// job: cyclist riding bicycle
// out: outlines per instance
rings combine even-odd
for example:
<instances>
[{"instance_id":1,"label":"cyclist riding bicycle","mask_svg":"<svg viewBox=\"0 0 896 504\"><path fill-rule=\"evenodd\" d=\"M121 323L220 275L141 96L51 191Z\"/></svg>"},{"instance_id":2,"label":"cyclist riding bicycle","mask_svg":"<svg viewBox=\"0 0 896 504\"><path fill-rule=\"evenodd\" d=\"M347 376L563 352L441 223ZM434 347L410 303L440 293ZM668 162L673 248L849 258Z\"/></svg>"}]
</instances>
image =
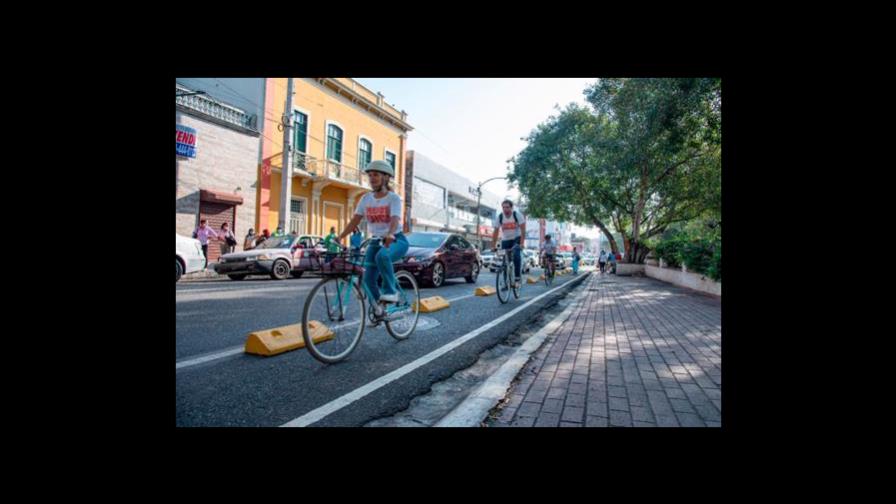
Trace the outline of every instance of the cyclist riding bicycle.
<instances>
[{"instance_id":1,"label":"cyclist riding bicycle","mask_svg":"<svg viewBox=\"0 0 896 504\"><path fill-rule=\"evenodd\" d=\"M368 245L364 262L364 281L378 303L394 303L398 300L393 263L401 259L406 253L409 247L407 239L400 229L403 204L400 196L391 190L390 182L394 175L394 169L388 162L377 160L368 164L364 170L368 175L370 185L373 189L362 197L350 222L337 238L339 243L358 226L363 217L367 219L369 236L382 240L372 240ZM377 282L380 275L383 279L384 293L379 292ZM379 312L383 309L377 304Z\"/></svg>"},{"instance_id":2,"label":"cyclist riding bicycle","mask_svg":"<svg viewBox=\"0 0 896 504\"><path fill-rule=\"evenodd\" d=\"M497 242L499 230L502 234L501 249L508 250L513 248L514 276L514 288L519 288L521 283L521 237L524 236L526 231L525 218L521 213L513 208L513 203L509 200L502 201L502 212L498 214L494 222L494 230L492 238L492 250L496 251Z\"/></svg>"},{"instance_id":3,"label":"cyclist riding bicycle","mask_svg":"<svg viewBox=\"0 0 896 504\"><path fill-rule=\"evenodd\" d=\"M549 265L553 271L554 267L554 256L556 252L556 244L552 240L551 234L546 234L544 242L540 249L541 256L542 254L544 267L546 270Z\"/></svg>"}]
</instances>

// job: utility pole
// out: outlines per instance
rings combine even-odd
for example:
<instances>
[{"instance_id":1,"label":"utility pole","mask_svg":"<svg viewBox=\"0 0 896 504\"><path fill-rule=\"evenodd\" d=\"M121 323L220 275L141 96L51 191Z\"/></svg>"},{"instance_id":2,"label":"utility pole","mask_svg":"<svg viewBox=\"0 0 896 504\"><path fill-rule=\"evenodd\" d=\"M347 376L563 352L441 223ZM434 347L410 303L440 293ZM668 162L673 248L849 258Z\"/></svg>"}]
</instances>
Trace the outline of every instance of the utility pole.
<instances>
[{"instance_id":1,"label":"utility pole","mask_svg":"<svg viewBox=\"0 0 896 504\"><path fill-rule=\"evenodd\" d=\"M292 162L292 137L291 133L292 129L293 90L294 84L293 78L288 78L286 102L282 122L284 136L283 141L280 206L278 220L278 225L283 229L285 233L289 233L289 220L291 209L291 185L293 169Z\"/></svg>"},{"instance_id":2,"label":"utility pole","mask_svg":"<svg viewBox=\"0 0 896 504\"><path fill-rule=\"evenodd\" d=\"M482 250L481 244L480 221L480 215L481 211L480 207L481 203L481 189L484 184L490 181L500 179L506 179L506 177L493 177L495 178L488 179L478 184L477 189L477 223L476 232L479 250Z\"/></svg>"}]
</instances>

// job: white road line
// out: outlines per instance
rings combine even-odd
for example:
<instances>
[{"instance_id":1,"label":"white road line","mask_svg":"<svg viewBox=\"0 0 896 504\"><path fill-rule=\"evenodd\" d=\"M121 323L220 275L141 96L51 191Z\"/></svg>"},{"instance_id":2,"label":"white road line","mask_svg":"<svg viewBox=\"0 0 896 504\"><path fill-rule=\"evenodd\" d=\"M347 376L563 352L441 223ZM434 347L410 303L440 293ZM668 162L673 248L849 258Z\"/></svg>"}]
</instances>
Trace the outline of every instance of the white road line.
<instances>
[{"instance_id":1,"label":"white road line","mask_svg":"<svg viewBox=\"0 0 896 504\"><path fill-rule=\"evenodd\" d=\"M239 345L217 352L200 357L190 359L176 362L176 370L184 368L227 357L241 353L244 351L244 345Z\"/></svg>"},{"instance_id":2,"label":"white road line","mask_svg":"<svg viewBox=\"0 0 896 504\"><path fill-rule=\"evenodd\" d=\"M437 349L381 377L280 426L283 427L302 427L310 425L343 408L434 360L506 320L540 299L552 293L569 285L569 281L542 294L484 326L472 331Z\"/></svg>"},{"instance_id":3,"label":"white road line","mask_svg":"<svg viewBox=\"0 0 896 504\"><path fill-rule=\"evenodd\" d=\"M192 358L176 362L176 370L204 363L211 361L228 357L243 352L244 345L238 345L240 346L231 347L222 351L195 358ZM448 303L475 296L475 294L470 294L449 299ZM333 329L337 329L351 325L357 324L358 322L351 323L334 326Z\"/></svg>"},{"instance_id":4,"label":"white road line","mask_svg":"<svg viewBox=\"0 0 896 504\"><path fill-rule=\"evenodd\" d=\"M201 364L211 361L226 358L243 352L244 348L244 345L239 345L225 349L221 351L195 358L188 358L188 359L176 362L176 370ZM476 296L473 294L469 294L448 299L448 303ZM357 324L359 322L355 322L332 327L335 329L345 327L345 326Z\"/></svg>"}]
</instances>

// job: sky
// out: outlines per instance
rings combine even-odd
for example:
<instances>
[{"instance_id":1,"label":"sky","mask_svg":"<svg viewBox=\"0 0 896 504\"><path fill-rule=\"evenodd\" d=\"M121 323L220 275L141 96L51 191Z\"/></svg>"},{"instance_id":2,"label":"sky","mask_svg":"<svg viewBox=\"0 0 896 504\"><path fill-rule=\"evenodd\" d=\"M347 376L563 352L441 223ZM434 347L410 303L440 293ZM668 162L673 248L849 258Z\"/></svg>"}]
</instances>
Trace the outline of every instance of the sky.
<instances>
[{"instance_id":1,"label":"sky","mask_svg":"<svg viewBox=\"0 0 896 504\"><path fill-rule=\"evenodd\" d=\"M493 177L506 176L509 159L526 147L524 138L540 123L556 112L555 106L564 107L573 101L585 106L584 89L598 80L594 78L353 78L376 93L381 91L386 102L407 113L407 121L415 129L408 134L408 150L415 150L477 183ZM485 189L499 196L518 200L519 192L508 186L505 180L494 180L485 185ZM574 227L575 234L593 237L599 236L597 230Z\"/></svg>"}]
</instances>

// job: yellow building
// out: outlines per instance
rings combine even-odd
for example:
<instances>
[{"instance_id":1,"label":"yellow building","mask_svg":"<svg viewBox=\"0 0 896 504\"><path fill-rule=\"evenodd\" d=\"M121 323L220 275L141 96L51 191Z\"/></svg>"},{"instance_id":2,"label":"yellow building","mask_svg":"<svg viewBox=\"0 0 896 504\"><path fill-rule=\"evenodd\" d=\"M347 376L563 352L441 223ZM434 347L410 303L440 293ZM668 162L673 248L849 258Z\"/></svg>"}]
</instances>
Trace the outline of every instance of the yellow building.
<instances>
[{"instance_id":1,"label":"yellow building","mask_svg":"<svg viewBox=\"0 0 896 504\"><path fill-rule=\"evenodd\" d=\"M295 78L293 101L293 173L288 231L325 236L332 225L340 232L350 219L361 196L371 189L362 170L371 160L385 160L394 166L396 174L391 188L405 200L405 155L407 134L412 128L406 121L406 113L386 103L382 94L375 93L349 78ZM267 228L273 233L278 226L283 165L283 132L280 126L286 104L287 78L268 78L266 82L264 106L265 113L262 143L262 157L257 186L257 233ZM406 232L408 211L406 206L402 220Z\"/></svg>"}]
</instances>

